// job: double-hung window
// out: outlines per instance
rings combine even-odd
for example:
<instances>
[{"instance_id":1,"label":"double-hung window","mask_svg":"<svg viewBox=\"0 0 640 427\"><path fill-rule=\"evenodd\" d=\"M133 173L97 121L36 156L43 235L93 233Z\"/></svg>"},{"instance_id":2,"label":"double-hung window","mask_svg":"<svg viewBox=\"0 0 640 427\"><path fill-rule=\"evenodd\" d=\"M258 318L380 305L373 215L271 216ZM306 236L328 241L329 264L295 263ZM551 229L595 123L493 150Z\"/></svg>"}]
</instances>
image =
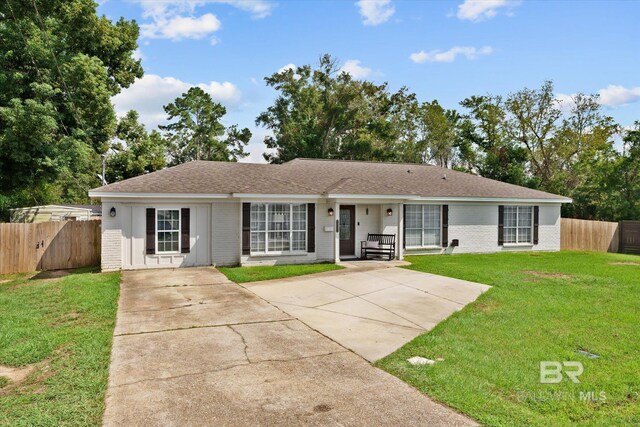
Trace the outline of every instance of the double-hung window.
<instances>
[{"instance_id":1,"label":"double-hung window","mask_svg":"<svg viewBox=\"0 0 640 427\"><path fill-rule=\"evenodd\" d=\"M405 247L410 248L440 246L441 238L441 205L431 205L409 204L404 206L405 212Z\"/></svg>"},{"instance_id":2,"label":"double-hung window","mask_svg":"<svg viewBox=\"0 0 640 427\"><path fill-rule=\"evenodd\" d=\"M252 203L250 212L251 222L251 253L270 253L305 252L307 247L307 204L272 203Z\"/></svg>"},{"instance_id":3,"label":"double-hung window","mask_svg":"<svg viewBox=\"0 0 640 427\"><path fill-rule=\"evenodd\" d=\"M532 206L504 206L504 243L511 244L532 244L533 213L533 209Z\"/></svg>"},{"instance_id":4,"label":"double-hung window","mask_svg":"<svg viewBox=\"0 0 640 427\"><path fill-rule=\"evenodd\" d=\"M157 244L156 253L164 253L179 252L180 238L180 209L159 209L156 211L157 231Z\"/></svg>"}]
</instances>

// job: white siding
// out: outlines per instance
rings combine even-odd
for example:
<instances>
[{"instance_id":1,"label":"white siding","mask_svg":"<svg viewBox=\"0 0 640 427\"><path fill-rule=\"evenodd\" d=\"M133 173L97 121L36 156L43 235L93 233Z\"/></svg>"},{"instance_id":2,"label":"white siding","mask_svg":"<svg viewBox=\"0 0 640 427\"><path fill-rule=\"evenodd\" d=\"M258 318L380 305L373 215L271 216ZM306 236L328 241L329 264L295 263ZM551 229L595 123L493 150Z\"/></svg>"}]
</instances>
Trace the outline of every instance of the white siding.
<instances>
[{"instance_id":1,"label":"white siding","mask_svg":"<svg viewBox=\"0 0 640 427\"><path fill-rule=\"evenodd\" d=\"M159 201L147 204L122 204L121 208L122 252L122 259L121 268L128 269L163 267L185 267L211 264L210 249L210 204L197 204L187 201L180 203ZM146 208L163 209L173 209L190 208L190 251L187 255L182 253L160 254L146 254Z\"/></svg>"},{"instance_id":2,"label":"white siding","mask_svg":"<svg viewBox=\"0 0 640 427\"><path fill-rule=\"evenodd\" d=\"M381 234L392 234L396 236L396 256L399 256L402 249L402 243L401 239L399 235L399 226L398 228L399 219L398 215L402 214L401 213L401 204L384 204L380 206L380 214L382 227ZM387 210L392 208L392 215L390 216L387 215Z\"/></svg>"},{"instance_id":3,"label":"white siding","mask_svg":"<svg viewBox=\"0 0 640 427\"><path fill-rule=\"evenodd\" d=\"M334 261L335 226L335 222L336 216L329 216L328 211L333 205L328 203L317 203L316 206L316 246L315 246L317 259L327 261Z\"/></svg>"},{"instance_id":4,"label":"white siding","mask_svg":"<svg viewBox=\"0 0 640 427\"><path fill-rule=\"evenodd\" d=\"M359 257L361 256L361 241L366 240L368 234L371 233L377 234L381 233L381 224L380 220L381 214L381 210L379 205L356 205L356 216L355 220L356 222L355 245L355 255Z\"/></svg>"},{"instance_id":5,"label":"white siding","mask_svg":"<svg viewBox=\"0 0 640 427\"><path fill-rule=\"evenodd\" d=\"M241 202L226 202L222 201L212 203L212 240L213 264L217 266L231 266L240 264L241 238Z\"/></svg>"}]
</instances>

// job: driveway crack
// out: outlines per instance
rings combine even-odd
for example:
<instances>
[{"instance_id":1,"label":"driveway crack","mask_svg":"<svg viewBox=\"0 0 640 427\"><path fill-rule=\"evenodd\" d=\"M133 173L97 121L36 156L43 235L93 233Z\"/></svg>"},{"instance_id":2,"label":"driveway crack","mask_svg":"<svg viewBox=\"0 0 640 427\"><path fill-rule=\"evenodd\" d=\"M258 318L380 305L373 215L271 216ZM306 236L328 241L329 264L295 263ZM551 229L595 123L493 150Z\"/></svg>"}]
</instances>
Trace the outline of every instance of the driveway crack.
<instances>
[{"instance_id":1,"label":"driveway crack","mask_svg":"<svg viewBox=\"0 0 640 427\"><path fill-rule=\"evenodd\" d=\"M229 329L230 329L240 337L242 342L244 346L244 354L247 361L250 365L252 363L249 357L248 352L248 345L243 335L237 329L230 325L227 325Z\"/></svg>"}]
</instances>

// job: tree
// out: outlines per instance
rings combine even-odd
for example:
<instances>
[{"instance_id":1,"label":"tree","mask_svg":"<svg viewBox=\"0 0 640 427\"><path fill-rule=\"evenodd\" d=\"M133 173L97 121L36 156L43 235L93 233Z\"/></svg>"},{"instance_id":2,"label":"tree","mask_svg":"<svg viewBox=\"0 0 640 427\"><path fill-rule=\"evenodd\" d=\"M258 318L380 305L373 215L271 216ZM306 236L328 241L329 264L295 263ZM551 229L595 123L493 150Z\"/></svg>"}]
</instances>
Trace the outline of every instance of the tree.
<instances>
[{"instance_id":1,"label":"tree","mask_svg":"<svg viewBox=\"0 0 640 427\"><path fill-rule=\"evenodd\" d=\"M0 215L6 216L6 208L26 204L36 204L59 201L86 201L88 188L98 184L95 174L101 169L99 155L107 150L116 122L110 98L142 75L141 61L133 59L132 54L137 47L138 27L135 22L121 19L115 23L96 15L96 3L90 0L71 0L63 2L52 0L29 0L25 1L5 0L0 5L0 120Z\"/></svg>"},{"instance_id":2,"label":"tree","mask_svg":"<svg viewBox=\"0 0 640 427\"><path fill-rule=\"evenodd\" d=\"M265 154L265 159L273 163L285 162L298 157L373 160L396 160L398 155L397 147L399 134L391 119L394 106L394 96L388 92L386 83L381 85L353 79L350 74L341 71L338 62L329 55L323 55L316 70L307 65L282 71L264 79L268 85L280 93L273 105L257 117L256 124L270 129L274 134L264 139L265 145L274 152ZM405 94L395 94L404 99Z\"/></svg>"},{"instance_id":3,"label":"tree","mask_svg":"<svg viewBox=\"0 0 640 427\"><path fill-rule=\"evenodd\" d=\"M624 145L622 159L619 164L615 175L620 177L621 183L620 199L621 205L619 216L615 219L624 220L640 220L640 121L636 121L633 128L625 132L623 140Z\"/></svg>"},{"instance_id":4,"label":"tree","mask_svg":"<svg viewBox=\"0 0 640 427\"><path fill-rule=\"evenodd\" d=\"M573 105L568 116L562 119L562 113L559 103L556 99L552 81L546 81L540 89L524 89L509 96L506 103L506 110L509 114L507 130L511 138L527 150L529 159L530 173L538 178L540 187L548 191L566 194L579 185L579 178L572 171L579 162L592 158L599 152L613 145L610 139L617 129L612 119L601 114L596 95L577 94L570 99Z\"/></svg>"},{"instance_id":5,"label":"tree","mask_svg":"<svg viewBox=\"0 0 640 427\"><path fill-rule=\"evenodd\" d=\"M165 106L164 109L171 123L160 127L165 132L170 145L169 147L170 163L174 165L194 160L236 161L248 155L244 150L251 137L251 133L248 128L240 129L235 125L227 128L219 121L226 113L226 108L220 104L213 101L210 95L198 87L192 87L173 102Z\"/></svg>"},{"instance_id":6,"label":"tree","mask_svg":"<svg viewBox=\"0 0 640 427\"><path fill-rule=\"evenodd\" d=\"M107 158L106 178L109 183L126 179L161 169L166 166L166 160L167 142L158 131L154 130L149 134L143 125L138 122L139 117L137 111L129 111L119 122L116 129L116 139L111 146L111 154Z\"/></svg>"},{"instance_id":7,"label":"tree","mask_svg":"<svg viewBox=\"0 0 640 427\"><path fill-rule=\"evenodd\" d=\"M473 96L465 99L460 104L470 111L459 120L459 140L458 144L466 171L478 173L482 176L519 185L532 185L531 180L526 174L527 152L510 137L507 128L507 116L501 96L484 95L486 96Z\"/></svg>"}]
</instances>

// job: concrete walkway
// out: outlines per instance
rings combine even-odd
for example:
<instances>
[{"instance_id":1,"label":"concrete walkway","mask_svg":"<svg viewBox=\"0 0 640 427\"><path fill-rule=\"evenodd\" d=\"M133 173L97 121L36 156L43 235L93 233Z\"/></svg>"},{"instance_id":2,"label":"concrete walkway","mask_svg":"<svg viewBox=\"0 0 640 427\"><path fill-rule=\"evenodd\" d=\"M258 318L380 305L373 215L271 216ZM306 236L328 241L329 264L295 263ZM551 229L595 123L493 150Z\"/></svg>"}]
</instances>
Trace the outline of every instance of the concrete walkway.
<instances>
[{"instance_id":1,"label":"concrete walkway","mask_svg":"<svg viewBox=\"0 0 640 427\"><path fill-rule=\"evenodd\" d=\"M136 425L155 426L213 425L217 426L268 425L475 425L473 421L435 402L396 378L372 366L363 359L238 285L231 283L213 268L185 269L124 272L114 339L104 422L106 426Z\"/></svg>"},{"instance_id":2,"label":"concrete walkway","mask_svg":"<svg viewBox=\"0 0 640 427\"><path fill-rule=\"evenodd\" d=\"M394 267L398 264L388 264L375 262L345 262L346 269L332 272L272 281L243 284L246 288L345 347L373 362L391 353L424 331L429 330L456 311L473 301L491 287L481 284Z\"/></svg>"}]
</instances>

